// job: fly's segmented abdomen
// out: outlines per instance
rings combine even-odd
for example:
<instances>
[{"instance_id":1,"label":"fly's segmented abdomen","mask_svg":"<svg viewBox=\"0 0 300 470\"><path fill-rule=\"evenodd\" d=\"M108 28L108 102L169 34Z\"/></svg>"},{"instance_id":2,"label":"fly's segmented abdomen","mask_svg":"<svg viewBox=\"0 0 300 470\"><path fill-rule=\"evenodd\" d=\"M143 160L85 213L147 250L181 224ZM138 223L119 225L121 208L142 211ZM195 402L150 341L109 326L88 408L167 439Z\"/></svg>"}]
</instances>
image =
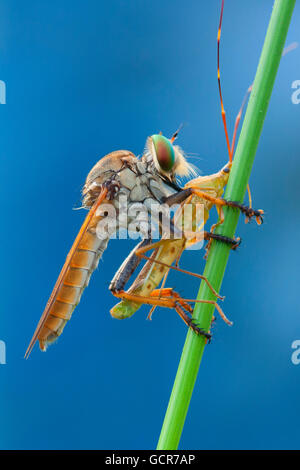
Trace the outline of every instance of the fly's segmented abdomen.
<instances>
[{"instance_id":1,"label":"fly's segmented abdomen","mask_svg":"<svg viewBox=\"0 0 300 470\"><path fill-rule=\"evenodd\" d=\"M75 308L80 301L83 291L88 284L93 271L97 268L99 261L108 243L108 239L102 240L97 237L96 230L96 226L100 218L95 215L90 222L89 227L85 233L73 256L68 269L53 305L50 310L49 315L41 331L38 338L41 350L45 350L48 344L56 340L63 330L66 324L70 319Z\"/></svg>"}]
</instances>

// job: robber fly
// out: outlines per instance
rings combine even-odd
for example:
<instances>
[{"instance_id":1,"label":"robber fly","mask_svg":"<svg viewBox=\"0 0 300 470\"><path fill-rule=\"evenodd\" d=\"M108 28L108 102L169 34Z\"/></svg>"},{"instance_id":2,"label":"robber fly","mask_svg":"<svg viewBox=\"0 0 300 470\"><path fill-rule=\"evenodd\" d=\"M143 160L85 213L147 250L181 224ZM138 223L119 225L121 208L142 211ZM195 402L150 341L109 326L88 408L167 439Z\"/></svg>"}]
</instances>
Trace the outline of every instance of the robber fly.
<instances>
[{"instance_id":1,"label":"robber fly","mask_svg":"<svg viewBox=\"0 0 300 470\"><path fill-rule=\"evenodd\" d=\"M221 187L216 193L212 190L212 177L207 177L206 183L211 187L203 186L205 178L193 180L183 188L178 185L177 177L193 175L193 169L180 147L174 144L178 131L169 139L160 134L155 134L147 138L144 155L139 159L132 152L125 150L115 151L100 159L87 176L83 191L83 208L90 210L70 250L25 354L27 359L37 339L42 350L57 339L70 319L75 308L79 304L83 291L88 284L91 276L108 244L109 237L101 238L97 232L98 225L109 217L109 208L113 208L116 215L114 231L125 228L133 221L134 217L127 216L124 221L122 217L122 200L126 199L129 214L132 207L137 203L142 203L150 211L153 204L172 206L176 204L182 205L188 202L196 203L195 197L206 204L205 210L209 211L215 204L217 208L222 222L222 208L225 204L239 209L249 218L255 216L259 222L264 211L256 211L239 203L221 199L220 195L227 181L231 166L233 149L229 144L227 129L225 123L225 130L229 152L229 162L217 175L215 183ZM156 248L148 238L144 238L125 260L110 285L111 292L117 297L129 302L174 308L184 321L198 334L202 334L209 339L210 335L193 322L189 315L191 311L188 300L182 298L172 290L155 291L158 277L146 295L135 294L134 290L125 293L124 287L141 261L141 255L151 247ZM186 246L186 234L179 240L172 240L169 245L164 239L163 226L162 231L162 250L166 248L177 255L173 259L162 257L155 260L155 265L163 273ZM206 240L217 239L236 247L237 240L214 234L213 230L203 235ZM171 236L176 239L176 225L170 220ZM222 298L214 289L208 280L204 278L216 298ZM222 315L222 311L216 301L202 300L198 302L214 303ZM221 96L223 122L225 122L225 114ZM151 260L151 266L157 253L156 250ZM149 265L144 268L149 272Z\"/></svg>"}]
</instances>

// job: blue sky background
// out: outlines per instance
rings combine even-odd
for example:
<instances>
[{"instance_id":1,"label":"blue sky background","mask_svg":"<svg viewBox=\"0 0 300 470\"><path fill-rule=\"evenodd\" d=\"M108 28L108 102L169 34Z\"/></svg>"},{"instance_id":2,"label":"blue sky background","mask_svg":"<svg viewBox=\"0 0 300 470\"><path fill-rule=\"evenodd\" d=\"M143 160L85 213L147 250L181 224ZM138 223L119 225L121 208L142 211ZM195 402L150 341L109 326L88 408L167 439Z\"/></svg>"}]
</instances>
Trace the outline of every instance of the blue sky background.
<instances>
[{"instance_id":1,"label":"blue sky background","mask_svg":"<svg viewBox=\"0 0 300 470\"><path fill-rule=\"evenodd\" d=\"M7 85L6 105L0 105L1 133L1 191L2 211L0 340L6 341L7 365L0 365L0 448L12 449L155 449L186 334L185 324L170 310L156 310L152 322L146 321L148 308L144 307L131 319L122 322L112 319L108 311L116 302L108 290L109 281L135 242L112 240L80 303L59 341L44 354L36 346L28 362L22 358L69 249L84 217L83 212L71 210L80 204L80 191L87 173L97 160L112 150L125 149L141 154L147 136L161 131L169 137L181 122L187 123L177 141L186 152L198 154L191 160L205 175L216 171L228 160L218 97L216 63L216 38L221 2L141 1L36 1L16 2L5 0L0 4L0 77ZM206 348L180 445L181 449L252 449L299 448L299 395L300 367L291 363L291 343L300 337L299 277L300 197L300 143L299 130L300 106L291 103L292 82L300 78L300 48L282 58L251 177L254 205L266 211L265 224L258 228L254 223L246 226L241 217L237 233L244 239L239 251L231 254L222 289L226 297L223 307L235 324L231 329L218 318L212 344ZM221 69L224 97L230 131L245 91L253 79L272 7L272 0L245 2L226 0L221 49ZM198 290L198 281L173 272L168 281L187 297L193 297ZM192 271L203 272L203 251L184 253L181 265ZM300 6L296 5L287 42L299 41Z\"/></svg>"}]
</instances>

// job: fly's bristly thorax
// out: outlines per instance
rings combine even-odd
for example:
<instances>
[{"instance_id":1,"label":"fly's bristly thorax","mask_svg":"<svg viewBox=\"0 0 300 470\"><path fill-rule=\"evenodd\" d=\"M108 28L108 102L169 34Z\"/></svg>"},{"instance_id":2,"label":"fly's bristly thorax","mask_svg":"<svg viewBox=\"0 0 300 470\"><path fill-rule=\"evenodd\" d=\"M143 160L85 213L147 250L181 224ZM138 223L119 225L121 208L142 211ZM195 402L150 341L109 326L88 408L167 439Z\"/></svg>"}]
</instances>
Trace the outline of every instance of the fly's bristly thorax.
<instances>
[{"instance_id":1,"label":"fly's bristly thorax","mask_svg":"<svg viewBox=\"0 0 300 470\"><path fill-rule=\"evenodd\" d=\"M87 176L82 192L83 200L83 207L87 208L89 209L93 204L97 198L101 190L103 184L113 178L117 174L118 174L125 165L129 167L135 166L138 160L133 153L127 150L119 150L110 153L103 157L96 163Z\"/></svg>"}]
</instances>

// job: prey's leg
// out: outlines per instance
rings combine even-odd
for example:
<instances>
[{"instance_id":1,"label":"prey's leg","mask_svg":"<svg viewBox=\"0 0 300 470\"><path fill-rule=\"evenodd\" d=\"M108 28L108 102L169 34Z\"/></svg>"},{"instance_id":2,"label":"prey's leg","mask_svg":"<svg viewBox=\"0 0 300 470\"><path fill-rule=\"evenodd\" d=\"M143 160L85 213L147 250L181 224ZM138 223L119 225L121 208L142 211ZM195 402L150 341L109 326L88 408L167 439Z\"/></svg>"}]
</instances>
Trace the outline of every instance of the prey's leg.
<instances>
[{"instance_id":1,"label":"prey's leg","mask_svg":"<svg viewBox=\"0 0 300 470\"><path fill-rule=\"evenodd\" d=\"M160 289L159 289L153 293L158 293L157 297L151 294L150 296L146 297L128 293L123 291L113 292L114 295L119 298L141 303L154 306L167 307L175 310L187 325L192 328L195 333L205 336L209 341L211 339L211 335L201 328L195 322L190 316L192 309L190 305L187 306L188 302L194 302L207 303L214 304L222 316L222 318L226 318L224 314L221 309L215 301L205 300L195 300L183 299L176 293L174 293L173 289L163 289L163 294L165 290L165 295L160 296Z\"/></svg>"},{"instance_id":2,"label":"prey's leg","mask_svg":"<svg viewBox=\"0 0 300 470\"><path fill-rule=\"evenodd\" d=\"M157 289L153 291L150 295L152 296L150 297L158 297L160 298L161 296L168 297L172 297L172 296L177 298L180 305L186 310L192 314L193 310L189 303L190 302L200 302L199 300L187 299L182 298L179 293L175 292L172 288L165 288L161 289ZM233 323L228 319L222 310L216 302L212 301L200 301L203 303L214 303L221 317L224 321L226 323L231 326L232 326Z\"/></svg>"},{"instance_id":3,"label":"prey's leg","mask_svg":"<svg viewBox=\"0 0 300 470\"><path fill-rule=\"evenodd\" d=\"M208 280L207 278L197 273L194 273L180 268L176 266L169 265L155 258L151 258L143 254L151 249L160 247L164 244L169 244L173 241L163 239L157 242L142 246L138 247L135 252L136 256L168 268L168 269L172 269L198 278L204 280L214 295L218 298L224 301L224 297L219 295ZM229 241L228 237L227 238Z\"/></svg>"}]
</instances>

